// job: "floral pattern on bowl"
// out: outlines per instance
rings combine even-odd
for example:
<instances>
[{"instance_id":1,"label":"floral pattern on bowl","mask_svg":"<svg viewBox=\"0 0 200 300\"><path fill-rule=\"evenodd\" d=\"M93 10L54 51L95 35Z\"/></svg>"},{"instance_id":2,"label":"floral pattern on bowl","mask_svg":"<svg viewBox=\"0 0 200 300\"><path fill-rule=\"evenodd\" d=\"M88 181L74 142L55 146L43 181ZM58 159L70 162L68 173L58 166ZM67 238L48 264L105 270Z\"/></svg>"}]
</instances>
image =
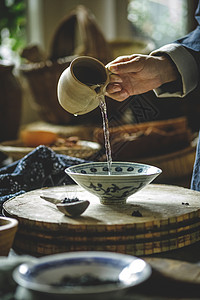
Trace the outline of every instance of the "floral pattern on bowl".
<instances>
[{"instance_id":1,"label":"floral pattern on bowl","mask_svg":"<svg viewBox=\"0 0 200 300\"><path fill-rule=\"evenodd\" d=\"M108 171L108 166L107 162L95 162L91 163L85 163L70 167L65 170L68 175L78 184L91 193L99 197L101 204L125 204L128 197L137 192L143 188L155 179L162 171L157 167L144 164L140 163L122 162L112 162L110 171L110 175Z\"/></svg>"}]
</instances>

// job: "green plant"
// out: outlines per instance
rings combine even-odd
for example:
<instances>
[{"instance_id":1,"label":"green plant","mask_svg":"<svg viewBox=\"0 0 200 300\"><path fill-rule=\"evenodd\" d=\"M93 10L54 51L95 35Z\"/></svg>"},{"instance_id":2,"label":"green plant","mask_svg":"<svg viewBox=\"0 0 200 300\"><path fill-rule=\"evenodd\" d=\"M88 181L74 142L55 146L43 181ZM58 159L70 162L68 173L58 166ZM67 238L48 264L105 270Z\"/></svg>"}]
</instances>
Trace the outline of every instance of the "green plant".
<instances>
[{"instance_id":1,"label":"green plant","mask_svg":"<svg viewBox=\"0 0 200 300\"><path fill-rule=\"evenodd\" d=\"M26 15L25 17L26 7L26 0L0 0L0 44L9 44L9 45L13 51L18 51L22 49L24 47L26 39L25 35Z\"/></svg>"}]
</instances>

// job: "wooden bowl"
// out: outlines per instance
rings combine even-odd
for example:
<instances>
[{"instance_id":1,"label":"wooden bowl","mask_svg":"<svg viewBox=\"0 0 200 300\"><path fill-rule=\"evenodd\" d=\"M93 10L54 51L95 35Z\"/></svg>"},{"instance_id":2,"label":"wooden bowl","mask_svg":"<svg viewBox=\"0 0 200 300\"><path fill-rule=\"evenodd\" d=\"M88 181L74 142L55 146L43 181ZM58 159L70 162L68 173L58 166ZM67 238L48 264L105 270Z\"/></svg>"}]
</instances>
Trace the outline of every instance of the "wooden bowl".
<instances>
[{"instance_id":1,"label":"wooden bowl","mask_svg":"<svg viewBox=\"0 0 200 300\"><path fill-rule=\"evenodd\" d=\"M24 146L31 147L36 147L42 144L43 145L47 145L51 144L55 142L57 138L57 134L53 132L49 131L39 130L22 130L20 134L21 139L24 145Z\"/></svg>"},{"instance_id":2,"label":"wooden bowl","mask_svg":"<svg viewBox=\"0 0 200 300\"><path fill-rule=\"evenodd\" d=\"M14 239L17 229L18 225L18 221L15 219L7 217L0 217L0 256L6 256L8 255L13 243Z\"/></svg>"}]
</instances>

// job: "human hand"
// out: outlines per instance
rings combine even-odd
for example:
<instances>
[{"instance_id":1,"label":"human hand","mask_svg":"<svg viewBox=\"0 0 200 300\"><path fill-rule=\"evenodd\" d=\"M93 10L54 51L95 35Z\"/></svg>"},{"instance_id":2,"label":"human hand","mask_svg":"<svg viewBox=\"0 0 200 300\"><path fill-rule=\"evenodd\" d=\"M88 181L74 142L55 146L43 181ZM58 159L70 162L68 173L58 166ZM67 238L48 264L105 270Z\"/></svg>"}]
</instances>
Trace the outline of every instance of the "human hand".
<instances>
[{"instance_id":1,"label":"human hand","mask_svg":"<svg viewBox=\"0 0 200 300\"><path fill-rule=\"evenodd\" d=\"M176 80L178 77L178 72L175 65L171 60L171 59L165 56L155 56L135 54L130 56L122 56L109 63L106 67L109 69L112 74L110 76L110 82L106 89L106 95L118 101L122 101L128 98L129 96L144 93L157 88L163 84L169 82Z\"/></svg>"}]
</instances>

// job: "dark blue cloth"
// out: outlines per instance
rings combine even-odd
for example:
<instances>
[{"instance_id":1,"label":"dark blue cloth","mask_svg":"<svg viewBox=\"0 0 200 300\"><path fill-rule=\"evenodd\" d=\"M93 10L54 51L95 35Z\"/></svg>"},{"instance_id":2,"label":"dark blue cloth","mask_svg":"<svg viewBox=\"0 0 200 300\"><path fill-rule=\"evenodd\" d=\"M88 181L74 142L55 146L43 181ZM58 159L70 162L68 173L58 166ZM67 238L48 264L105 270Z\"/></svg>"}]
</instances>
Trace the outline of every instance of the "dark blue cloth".
<instances>
[{"instance_id":1,"label":"dark blue cloth","mask_svg":"<svg viewBox=\"0 0 200 300\"><path fill-rule=\"evenodd\" d=\"M85 160L80 159L60 154L56 154L53 150L45 146L41 145L36 148L31 152L20 160L0 169L0 213L1 211L3 202L14 196L24 193L28 191L44 187L72 184L74 183L70 177L65 173L65 169L70 166L86 162Z\"/></svg>"},{"instance_id":2,"label":"dark blue cloth","mask_svg":"<svg viewBox=\"0 0 200 300\"><path fill-rule=\"evenodd\" d=\"M181 38L177 41L180 43L184 46L194 51L199 52L200 50L200 2L199 0L198 5L195 14L195 18L197 22L197 25L194 31L190 32L189 34L184 37Z\"/></svg>"},{"instance_id":3,"label":"dark blue cloth","mask_svg":"<svg viewBox=\"0 0 200 300\"><path fill-rule=\"evenodd\" d=\"M200 191L200 132L199 134L199 138L197 147L196 151L196 155L195 160L193 171L191 182L191 189L195 190Z\"/></svg>"},{"instance_id":4,"label":"dark blue cloth","mask_svg":"<svg viewBox=\"0 0 200 300\"><path fill-rule=\"evenodd\" d=\"M198 86L199 88L200 82L200 0L199 1L196 11L195 16L195 17L198 24L197 25L196 29L184 37L178 40L177 42L179 43L187 49L193 56L196 61L199 71ZM197 148L195 162L193 170L192 178L191 183L191 189L195 190L200 191L200 133L199 136L198 144ZM200 100L200 94L199 96L199 102Z\"/></svg>"}]
</instances>

